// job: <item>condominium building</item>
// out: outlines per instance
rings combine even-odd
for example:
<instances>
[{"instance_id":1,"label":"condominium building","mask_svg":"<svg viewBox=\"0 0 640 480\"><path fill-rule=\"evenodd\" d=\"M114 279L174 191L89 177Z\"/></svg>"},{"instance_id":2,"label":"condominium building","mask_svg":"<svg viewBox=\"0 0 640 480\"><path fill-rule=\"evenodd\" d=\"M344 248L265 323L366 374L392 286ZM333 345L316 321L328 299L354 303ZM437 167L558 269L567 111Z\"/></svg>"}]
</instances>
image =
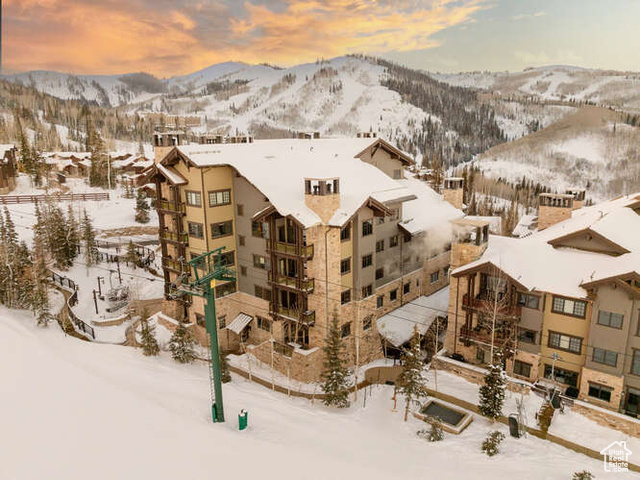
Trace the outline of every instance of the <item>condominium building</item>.
<instances>
[{"instance_id":1,"label":"condominium building","mask_svg":"<svg viewBox=\"0 0 640 480\"><path fill-rule=\"evenodd\" d=\"M421 181L405 177L405 169L413 159L380 138L371 138L255 140L248 136L225 141L219 137L205 144L183 145L183 137L178 131L156 134L156 164L154 169L165 281L165 313L175 317L186 316L197 336L204 338L204 308L202 299L193 296L172 300L172 283L186 271L185 262L215 248L225 247L220 260L236 272L236 281L215 285L219 337L225 350L246 351L285 374L303 381L317 380L322 369L323 347L330 322L336 317L345 340L350 364L364 364L383 355L376 321L379 317L423 295L427 295L447 285L453 221L464 215Z\"/></svg>"},{"instance_id":2,"label":"condominium building","mask_svg":"<svg viewBox=\"0 0 640 480\"><path fill-rule=\"evenodd\" d=\"M460 246L454 245L452 257L452 272L448 330L445 344L448 352L471 363L485 364L491 361L491 350L501 350L506 358L507 372L513 376L563 387L570 394L603 407L637 415L640 399L640 194L629 195L589 207L578 208L584 199L584 191L578 190L564 194L543 194L540 204L538 231L522 238L491 237L489 242L466 248L467 257L462 259Z\"/></svg>"}]
</instances>

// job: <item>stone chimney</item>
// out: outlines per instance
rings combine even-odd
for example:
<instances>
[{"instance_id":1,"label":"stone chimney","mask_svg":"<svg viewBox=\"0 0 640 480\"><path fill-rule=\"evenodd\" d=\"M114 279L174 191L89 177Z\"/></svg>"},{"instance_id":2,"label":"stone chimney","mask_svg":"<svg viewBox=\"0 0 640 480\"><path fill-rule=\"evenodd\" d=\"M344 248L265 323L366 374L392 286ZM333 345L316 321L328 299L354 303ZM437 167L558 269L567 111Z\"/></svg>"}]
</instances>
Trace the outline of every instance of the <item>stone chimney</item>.
<instances>
[{"instance_id":1,"label":"stone chimney","mask_svg":"<svg viewBox=\"0 0 640 480\"><path fill-rule=\"evenodd\" d=\"M572 195L574 198L573 205L573 209L575 210L583 207L585 202L586 192L585 188L577 188L573 187L566 190L564 194Z\"/></svg>"},{"instance_id":2,"label":"stone chimney","mask_svg":"<svg viewBox=\"0 0 640 480\"><path fill-rule=\"evenodd\" d=\"M445 178L444 183L443 194L445 202L446 201L456 208L462 210L463 206L463 178L459 177L448 177L450 178Z\"/></svg>"},{"instance_id":3,"label":"stone chimney","mask_svg":"<svg viewBox=\"0 0 640 480\"><path fill-rule=\"evenodd\" d=\"M454 232L454 240L452 244L450 265L452 270L472 262L480 258L488 246L489 228L489 222L484 220L472 220L467 218L463 218L453 222Z\"/></svg>"},{"instance_id":4,"label":"stone chimney","mask_svg":"<svg viewBox=\"0 0 640 480\"><path fill-rule=\"evenodd\" d=\"M538 224L538 230L540 231L571 217L571 213L574 208L574 196L571 194L564 194L542 193L539 197Z\"/></svg>"},{"instance_id":5,"label":"stone chimney","mask_svg":"<svg viewBox=\"0 0 640 480\"><path fill-rule=\"evenodd\" d=\"M319 216L324 224L326 225L340 206L340 187L338 178L330 179L305 179L305 204Z\"/></svg>"},{"instance_id":6,"label":"stone chimney","mask_svg":"<svg viewBox=\"0 0 640 480\"><path fill-rule=\"evenodd\" d=\"M154 146L155 162L158 163L176 146L184 145L183 144L185 136L185 132L181 130L176 130L169 126L156 129L154 133Z\"/></svg>"}]
</instances>

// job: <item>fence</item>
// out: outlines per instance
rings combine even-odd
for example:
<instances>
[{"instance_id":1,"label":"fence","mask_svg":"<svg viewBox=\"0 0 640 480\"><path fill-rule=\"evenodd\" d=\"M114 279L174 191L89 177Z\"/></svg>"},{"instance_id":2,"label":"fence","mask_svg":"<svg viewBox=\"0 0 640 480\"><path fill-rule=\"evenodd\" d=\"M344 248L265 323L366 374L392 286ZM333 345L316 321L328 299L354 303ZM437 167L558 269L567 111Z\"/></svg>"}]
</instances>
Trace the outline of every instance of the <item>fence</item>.
<instances>
[{"instance_id":1,"label":"fence","mask_svg":"<svg viewBox=\"0 0 640 480\"><path fill-rule=\"evenodd\" d=\"M72 307L78 303L78 288L76 283L72 280L66 277L64 277L52 271L51 276L53 283L65 288L74 291L67 301L67 309L69 317L79 331L88 335L95 340L95 330L89 325L77 316L73 311Z\"/></svg>"},{"instance_id":2,"label":"fence","mask_svg":"<svg viewBox=\"0 0 640 480\"><path fill-rule=\"evenodd\" d=\"M98 193L71 194L43 195L4 195L0 196L0 204L23 204L43 202L54 201L52 202L71 201L88 201L109 200L110 198L109 193L100 192Z\"/></svg>"},{"instance_id":3,"label":"fence","mask_svg":"<svg viewBox=\"0 0 640 480\"><path fill-rule=\"evenodd\" d=\"M118 263L123 262L128 264L126 254L122 255L120 254L121 250L127 250L122 248L122 244L113 243L102 241L97 241L96 243L98 248L115 248L117 254L99 252L98 257L100 261L104 261L108 263ZM137 263L144 268L148 268L155 259L155 251L142 245L134 244L136 254L138 258Z\"/></svg>"}]
</instances>

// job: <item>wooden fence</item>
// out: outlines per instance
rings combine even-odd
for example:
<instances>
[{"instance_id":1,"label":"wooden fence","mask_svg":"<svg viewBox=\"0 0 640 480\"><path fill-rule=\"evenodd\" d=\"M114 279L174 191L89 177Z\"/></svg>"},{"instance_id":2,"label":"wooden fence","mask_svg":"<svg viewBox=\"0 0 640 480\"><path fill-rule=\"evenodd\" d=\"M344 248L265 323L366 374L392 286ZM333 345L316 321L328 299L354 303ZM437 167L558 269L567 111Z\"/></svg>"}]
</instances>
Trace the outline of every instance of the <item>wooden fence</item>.
<instances>
[{"instance_id":1,"label":"wooden fence","mask_svg":"<svg viewBox=\"0 0 640 480\"><path fill-rule=\"evenodd\" d=\"M109 200L110 198L109 193L101 192L96 193L73 194L35 195L4 195L0 196L0 204L22 204L37 203L41 202L45 203L50 201L54 202L71 201L88 201Z\"/></svg>"},{"instance_id":2,"label":"wooden fence","mask_svg":"<svg viewBox=\"0 0 640 480\"><path fill-rule=\"evenodd\" d=\"M72 290L72 294L67 301L67 310L69 317L79 331L89 336L95 340L95 330L89 325L77 316L73 311L72 307L78 303L78 288L76 283L72 280L66 277L64 277L52 271L51 276L53 283L67 289Z\"/></svg>"}]
</instances>

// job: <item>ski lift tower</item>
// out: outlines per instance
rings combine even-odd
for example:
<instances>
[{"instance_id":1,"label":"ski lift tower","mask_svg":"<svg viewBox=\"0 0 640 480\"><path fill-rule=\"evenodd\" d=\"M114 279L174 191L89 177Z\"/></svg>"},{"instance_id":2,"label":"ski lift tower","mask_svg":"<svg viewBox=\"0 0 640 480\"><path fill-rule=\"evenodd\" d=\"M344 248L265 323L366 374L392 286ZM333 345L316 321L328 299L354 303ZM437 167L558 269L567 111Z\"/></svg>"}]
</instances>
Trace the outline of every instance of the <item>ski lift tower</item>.
<instances>
[{"instance_id":1,"label":"ski lift tower","mask_svg":"<svg viewBox=\"0 0 640 480\"><path fill-rule=\"evenodd\" d=\"M211 362L209 372L210 381L214 395L212 399L212 419L214 423L224 422L224 414L219 349L215 303L215 281L236 281L235 273L221 264L221 253L225 248L224 246L187 261L188 271L184 273L176 280L172 296L193 295L203 297L205 301L205 323L210 339Z\"/></svg>"}]
</instances>

